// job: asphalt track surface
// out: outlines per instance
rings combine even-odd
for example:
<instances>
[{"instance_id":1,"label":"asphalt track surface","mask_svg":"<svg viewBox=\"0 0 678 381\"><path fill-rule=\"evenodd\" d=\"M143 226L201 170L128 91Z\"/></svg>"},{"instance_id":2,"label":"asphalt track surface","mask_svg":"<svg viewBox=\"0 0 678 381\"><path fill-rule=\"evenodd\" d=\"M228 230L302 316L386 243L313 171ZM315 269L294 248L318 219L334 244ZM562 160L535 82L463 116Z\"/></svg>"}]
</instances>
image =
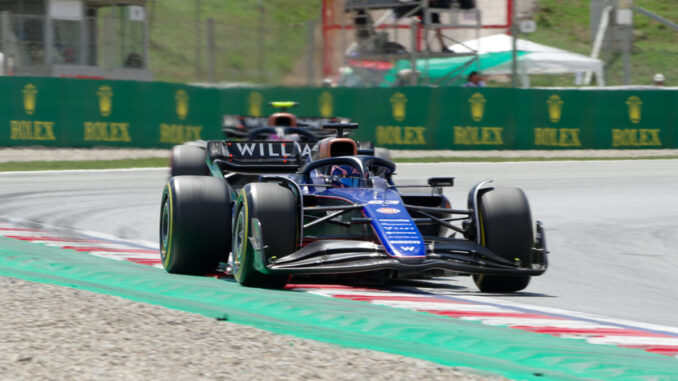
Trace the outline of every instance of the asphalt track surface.
<instances>
[{"instance_id":1,"label":"asphalt track surface","mask_svg":"<svg viewBox=\"0 0 678 381\"><path fill-rule=\"evenodd\" d=\"M533 218L545 223L551 266L545 275L535 278L525 292L505 296L493 295L487 296L531 305L553 307L642 322L678 326L677 280L678 267L678 160L630 160L626 161L597 161L494 163L401 164L398 168L398 181L423 184L428 176L456 176L456 186L446 192L455 207L465 207L468 189L475 183L490 178L499 186L516 186L524 189L531 203ZM122 238L157 242L160 195L168 173L165 169L109 171L80 171L0 174L0 216L21 219L55 226L106 233ZM436 284L438 293L481 296L469 278L450 278Z\"/></svg>"}]
</instances>

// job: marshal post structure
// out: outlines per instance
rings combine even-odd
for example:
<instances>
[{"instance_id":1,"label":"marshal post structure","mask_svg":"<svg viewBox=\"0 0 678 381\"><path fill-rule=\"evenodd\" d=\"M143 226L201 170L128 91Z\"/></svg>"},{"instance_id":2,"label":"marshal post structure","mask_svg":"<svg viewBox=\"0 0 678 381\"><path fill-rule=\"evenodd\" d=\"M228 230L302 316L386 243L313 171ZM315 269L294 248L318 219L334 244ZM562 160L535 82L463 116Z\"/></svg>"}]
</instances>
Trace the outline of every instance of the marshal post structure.
<instances>
[{"instance_id":1,"label":"marshal post structure","mask_svg":"<svg viewBox=\"0 0 678 381\"><path fill-rule=\"evenodd\" d=\"M114 146L127 147L169 147L189 140L222 138L221 127L223 116L232 114L264 116L274 112L268 101L293 100L300 103L295 112L301 115L349 117L362 125L355 133L357 139L374 141L377 145L397 149L451 149L455 150L550 149L678 148L678 90L590 90L429 87L378 88L253 88L219 89L159 82L147 82L24 77L0 77L3 91L0 95L0 146L38 145L68 147Z\"/></svg>"}]
</instances>

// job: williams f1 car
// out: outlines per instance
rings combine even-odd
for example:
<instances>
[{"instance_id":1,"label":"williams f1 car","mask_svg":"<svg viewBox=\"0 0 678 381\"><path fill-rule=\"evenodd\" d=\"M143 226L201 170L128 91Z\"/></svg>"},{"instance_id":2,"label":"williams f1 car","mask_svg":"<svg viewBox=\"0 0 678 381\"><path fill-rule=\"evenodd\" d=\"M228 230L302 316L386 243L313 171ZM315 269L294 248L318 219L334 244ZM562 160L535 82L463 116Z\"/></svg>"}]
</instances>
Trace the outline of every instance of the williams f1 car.
<instances>
[{"instance_id":1,"label":"williams f1 car","mask_svg":"<svg viewBox=\"0 0 678 381\"><path fill-rule=\"evenodd\" d=\"M275 101L268 104L279 110L267 117L257 117L234 115L223 115L222 132L227 140L262 140L266 141L289 140L298 142L299 148L304 155L310 152L313 146L321 139L332 136L332 131L323 128L324 124L337 123L348 123L352 120L347 118L301 117L289 112L289 109L298 106L298 102L288 101ZM385 148L374 148L372 142L357 142L362 149L373 149L376 156L390 160L390 151Z\"/></svg>"},{"instance_id":2,"label":"williams f1 car","mask_svg":"<svg viewBox=\"0 0 678 381\"><path fill-rule=\"evenodd\" d=\"M333 124L326 127L338 130L337 136L321 140L311 159L304 159L296 141L208 141L204 147L191 147L203 152L201 157L182 157L179 164L184 172L169 179L162 196L160 226L161 261L168 273L203 274L212 272L220 265L230 270L237 281L244 286L275 288L283 287L291 277L316 276L377 276L381 278L426 278L451 275L471 275L482 292L512 292L524 289L532 276L540 275L547 269L547 253L543 228L540 222L533 224L527 199L522 189L494 187L490 181L483 181L469 190L466 208L453 208L441 190L454 184L452 177L435 177L416 187L408 184L407 189L420 189L410 194L393 182L396 166L393 162L377 157L368 149L359 149L355 141L343 136L342 130L358 126L354 124ZM189 173L189 168L199 168L195 173Z\"/></svg>"},{"instance_id":3,"label":"williams f1 car","mask_svg":"<svg viewBox=\"0 0 678 381\"><path fill-rule=\"evenodd\" d=\"M340 122L346 123L351 121L345 118L301 117L289 112L288 109L298 106L298 102L288 101L275 101L268 104L279 110L267 117L256 117L236 115L223 115L222 131L226 139L263 140L289 140L314 143L333 134L331 131L323 129L324 124Z\"/></svg>"}]
</instances>

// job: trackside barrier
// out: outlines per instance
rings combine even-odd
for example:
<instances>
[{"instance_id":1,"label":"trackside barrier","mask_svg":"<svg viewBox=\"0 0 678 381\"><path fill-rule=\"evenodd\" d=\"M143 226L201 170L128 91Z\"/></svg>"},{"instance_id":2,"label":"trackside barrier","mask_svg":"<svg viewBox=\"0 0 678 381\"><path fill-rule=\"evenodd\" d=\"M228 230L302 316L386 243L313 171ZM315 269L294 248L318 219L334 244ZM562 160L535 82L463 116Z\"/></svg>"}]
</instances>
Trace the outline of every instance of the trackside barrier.
<instances>
[{"instance_id":1,"label":"trackside barrier","mask_svg":"<svg viewBox=\"0 0 678 381\"><path fill-rule=\"evenodd\" d=\"M0 83L3 90L0 94L0 123L2 130L0 137L0 146L27 145L37 145L67 147L117 146L130 147L166 147L189 140L204 138L219 138L220 117L219 90L157 82L105 81L51 78L19 77L0 78Z\"/></svg>"},{"instance_id":2,"label":"trackside barrier","mask_svg":"<svg viewBox=\"0 0 678 381\"><path fill-rule=\"evenodd\" d=\"M294 100L301 104L292 111L303 116L345 116L359 122L362 128L353 134L357 139L370 140L381 146L400 149L455 149L459 150L538 149L678 148L678 90L570 90L487 88L438 88L418 87L396 88L262 88L219 89L155 82L108 81L26 77L0 77L0 146L38 145L68 147L114 146L129 147L168 147L188 140L221 138L222 116L226 114L264 116L276 111L266 103L273 100Z\"/></svg>"}]
</instances>

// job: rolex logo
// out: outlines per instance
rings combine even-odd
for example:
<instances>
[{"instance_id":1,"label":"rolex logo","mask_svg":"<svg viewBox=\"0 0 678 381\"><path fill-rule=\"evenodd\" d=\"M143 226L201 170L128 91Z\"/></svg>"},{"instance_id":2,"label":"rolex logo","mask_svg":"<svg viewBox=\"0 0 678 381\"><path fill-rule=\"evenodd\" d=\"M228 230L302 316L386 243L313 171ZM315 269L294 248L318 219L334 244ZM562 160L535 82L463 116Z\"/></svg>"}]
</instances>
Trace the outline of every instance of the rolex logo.
<instances>
[{"instance_id":1,"label":"rolex logo","mask_svg":"<svg viewBox=\"0 0 678 381\"><path fill-rule=\"evenodd\" d=\"M25 112L27 115L31 115L35 112L36 104L36 100L38 91L34 85L29 83L29 84L25 85L22 91L23 95L23 103Z\"/></svg>"},{"instance_id":2,"label":"rolex logo","mask_svg":"<svg viewBox=\"0 0 678 381\"><path fill-rule=\"evenodd\" d=\"M629 118L632 123L636 124L640 122L641 118L641 114L642 102L640 98L636 96L632 96L627 99L626 103L628 107L628 112Z\"/></svg>"},{"instance_id":3,"label":"rolex logo","mask_svg":"<svg viewBox=\"0 0 678 381\"><path fill-rule=\"evenodd\" d=\"M112 102L113 92L109 86L100 86L97 92L98 99L99 105L99 109L102 116L106 117L110 115L112 108Z\"/></svg>"},{"instance_id":4,"label":"rolex logo","mask_svg":"<svg viewBox=\"0 0 678 381\"><path fill-rule=\"evenodd\" d=\"M332 116L333 112L333 98L331 94L327 91L323 91L319 97L318 102L320 115L327 118Z\"/></svg>"},{"instance_id":5,"label":"rolex logo","mask_svg":"<svg viewBox=\"0 0 678 381\"><path fill-rule=\"evenodd\" d=\"M556 123L560 121L562 113L563 101L559 96L554 94L550 96L546 102L547 103L549 118L551 122Z\"/></svg>"},{"instance_id":6,"label":"rolex logo","mask_svg":"<svg viewBox=\"0 0 678 381\"><path fill-rule=\"evenodd\" d=\"M258 117L261 116L262 110L263 97L260 93L256 92L251 92L248 99L249 106L248 110L250 116Z\"/></svg>"},{"instance_id":7,"label":"rolex logo","mask_svg":"<svg viewBox=\"0 0 678 381\"><path fill-rule=\"evenodd\" d=\"M188 114L189 110L189 98L185 90L178 90L175 92L176 110L177 116L182 120L186 118Z\"/></svg>"},{"instance_id":8,"label":"rolex logo","mask_svg":"<svg viewBox=\"0 0 678 381\"><path fill-rule=\"evenodd\" d=\"M484 96L480 93L476 93L471 96L469 100L472 119L475 121L479 121L483 119L484 113L486 100Z\"/></svg>"},{"instance_id":9,"label":"rolex logo","mask_svg":"<svg viewBox=\"0 0 678 381\"><path fill-rule=\"evenodd\" d=\"M397 121L404 121L406 114L406 107L407 99L405 95L399 92L397 92L391 96L390 101L392 108L392 112L393 118Z\"/></svg>"}]
</instances>

